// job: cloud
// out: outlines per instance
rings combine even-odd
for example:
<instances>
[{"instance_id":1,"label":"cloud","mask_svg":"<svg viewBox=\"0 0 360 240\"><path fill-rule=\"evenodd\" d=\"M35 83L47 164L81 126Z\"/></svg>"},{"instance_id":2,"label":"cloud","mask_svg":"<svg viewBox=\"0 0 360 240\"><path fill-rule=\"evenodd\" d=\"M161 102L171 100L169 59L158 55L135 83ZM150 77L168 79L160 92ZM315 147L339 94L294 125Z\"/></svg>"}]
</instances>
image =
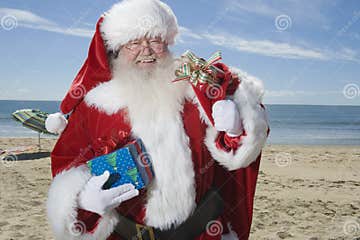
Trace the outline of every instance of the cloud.
<instances>
[{"instance_id":1,"label":"cloud","mask_svg":"<svg viewBox=\"0 0 360 240\"><path fill-rule=\"evenodd\" d=\"M94 32L93 30L86 29L80 28L76 28L70 27L72 28L66 28L58 26L36 25L38 24L28 24L22 23L21 26L32 29L36 29L41 30L58 33L66 35L69 35L83 37L87 37L89 38L93 36Z\"/></svg>"},{"instance_id":2,"label":"cloud","mask_svg":"<svg viewBox=\"0 0 360 240\"><path fill-rule=\"evenodd\" d=\"M352 49L346 48L342 48L342 49L333 53L329 53L329 54L333 59L337 59L342 60L351 61L355 62L360 63L359 55L358 52Z\"/></svg>"},{"instance_id":3,"label":"cloud","mask_svg":"<svg viewBox=\"0 0 360 240\"><path fill-rule=\"evenodd\" d=\"M15 17L18 20L16 21L22 22L39 24L44 25L54 25L54 23L48 20L36 15L31 12L17 9L5 8L0 8L0 16L3 17L7 15Z\"/></svg>"},{"instance_id":4,"label":"cloud","mask_svg":"<svg viewBox=\"0 0 360 240\"><path fill-rule=\"evenodd\" d=\"M320 51L315 49L306 49L298 46L294 46L286 43L280 43L274 42L267 40L249 40L232 35L228 34L204 34L203 36L213 44L237 50L241 52L246 52L275 57L290 59L312 59L327 60L327 56Z\"/></svg>"},{"instance_id":5,"label":"cloud","mask_svg":"<svg viewBox=\"0 0 360 240\"><path fill-rule=\"evenodd\" d=\"M17 26L26 28L35 29L63 34L68 35L83 37L90 37L94 34L94 30L82 28L76 28L72 27L68 28L60 26L56 23L47 19L41 17L29 11L22 10L18 9L4 8L0 8L0 16L1 20L5 20L5 19L10 17L16 21Z\"/></svg>"},{"instance_id":6,"label":"cloud","mask_svg":"<svg viewBox=\"0 0 360 240\"><path fill-rule=\"evenodd\" d=\"M202 39L204 38L200 35L196 33L195 33L189 29L185 27L181 26L179 27L180 33L183 36L189 37L200 40L201 39Z\"/></svg>"},{"instance_id":7,"label":"cloud","mask_svg":"<svg viewBox=\"0 0 360 240\"><path fill-rule=\"evenodd\" d=\"M335 1L324 0L320 0L314 1L310 4L305 4L301 1L285 0L280 1L248 0L244 0L240 1L236 0L227 0L227 6L234 12L244 12L249 13L258 17L274 18L277 16L284 14L288 15L297 22L305 22L314 26L328 26L329 20L322 14L323 10L330 6L334 6L336 3Z\"/></svg>"},{"instance_id":8,"label":"cloud","mask_svg":"<svg viewBox=\"0 0 360 240\"><path fill-rule=\"evenodd\" d=\"M189 43L185 40L188 38L198 40L202 40L203 38L202 36L196 33L185 27L181 26L179 26L179 32L178 36L176 40L179 43L184 44Z\"/></svg>"},{"instance_id":9,"label":"cloud","mask_svg":"<svg viewBox=\"0 0 360 240\"><path fill-rule=\"evenodd\" d=\"M310 59L323 61L336 60L352 61L355 62L360 63L359 53L351 48L344 48L337 50L321 49L304 46L293 45L288 43L276 42L268 40L255 40L242 38L233 34L225 33L221 34L195 33L188 28L182 27L181 35L180 39L191 38L194 40L208 41L212 44L241 52L246 52L265 56L288 59ZM185 43L184 41L180 41L181 43Z\"/></svg>"},{"instance_id":10,"label":"cloud","mask_svg":"<svg viewBox=\"0 0 360 240\"><path fill-rule=\"evenodd\" d=\"M282 13L278 10L262 2L251 0L253 1L230 1L229 4L230 5L232 10L237 11L244 11L255 14L272 17L276 16Z\"/></svg>"},{"instance_id":11,"label":"cloud","mask_svg":"<svg viewBox=\"0 0 360 240\"><path fill-rule=\"evenodd\" d=\"M246 39L230 34L225 33L223 34L196 33L189 29L185 27L180 27L180 31L179 42L183 44L187 41L184 39L190 38L193 40L209 41L211 44L236 50L240 52L247 52L267 56L289 59L310 59L327 60L328 56L319 50L315 49L309 49L284 43L279 43L267 40L250 40Z\"/></svg>"},{"instance_id":12,"label":"cloud","mask_svg":"<svg viewBox=\"0 0 360 240\"><path fill-rule=\"evenodd\" d=\"M346 61L360 63L360 51L341 46L329 48L322 45L318 44L319 47L313 46L301 40L301 36L294 38L291 37L293 33L289 32L280 36L286 36L278 40L275 40L278 35L273 35L271 31L266 37L257 37L264 36L263 32L266 31L265 26L252 30L246 34L239 35L229 32L220 32L219 29L213 29L212 33L206 32L199 34L203 39L208 41L212 44L237 51L250 53L265 56L288 59L308 59L324 61ZM298 29L305 27L299 25L309 25L313 28L321 27L326 28L328 33L334 19L324 15L325 10L337 8L339 3L335 0L317 0L310 4L305 4L301 1L285 0L282 1L268 0L225 0L224 9L228 9L222 17L227 18L250 19L251 26L258 19L267 20L262 22L268 23L271 18L272 29L277 28L275 21L281 15L288 16L290 24L297 24ZM357 21L360 15L355 12L350 22L343 31L345 32L353 23ZM186 37L191 37L191 29L186 29ZM352 39L359 39L358 34L353 34ZM255 35L257 30L260 30L259 34Z\"/></svg>"}]
</instances>

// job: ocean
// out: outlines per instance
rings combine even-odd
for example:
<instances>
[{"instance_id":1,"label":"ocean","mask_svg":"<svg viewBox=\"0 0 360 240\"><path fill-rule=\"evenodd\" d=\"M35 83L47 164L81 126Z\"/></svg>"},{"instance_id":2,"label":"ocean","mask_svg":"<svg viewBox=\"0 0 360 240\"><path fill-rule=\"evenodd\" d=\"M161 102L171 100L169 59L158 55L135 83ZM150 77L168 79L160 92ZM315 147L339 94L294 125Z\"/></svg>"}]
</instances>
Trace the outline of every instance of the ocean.
<instances>
[{"instance_id":1,"label":"ocean","mask_svg":"<svg viewBox=\"0 0 360 240\"><path fill-rule=\"evenodd\" d=\"M305 105L266 105L270 122L271 133L267 144L282 144L321 145L360 145L360 106L327 106ZM0 137L37 137L37 133L33 131L23 127L17 122L12 119L11 113L19 109L28 108L32 108L51 113L59 111L60 101L16 101L0 100ZM42 135L42 137L54 137L52 136Z\"/></svg>"}]
</instances>

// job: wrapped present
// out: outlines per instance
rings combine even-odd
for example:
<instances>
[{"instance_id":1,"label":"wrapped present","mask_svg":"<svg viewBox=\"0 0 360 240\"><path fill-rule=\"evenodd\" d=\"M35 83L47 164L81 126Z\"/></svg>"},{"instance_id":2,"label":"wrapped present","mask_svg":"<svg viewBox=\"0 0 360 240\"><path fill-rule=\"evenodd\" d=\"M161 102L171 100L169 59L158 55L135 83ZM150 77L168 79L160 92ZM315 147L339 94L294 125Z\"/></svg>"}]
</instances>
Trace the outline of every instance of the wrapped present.
<instances>
[{"instance_id":1,"label":"wrapped present","mask_svg":"<svg viewBox=\"0 0 360 240\"><path fill-rule=\"evenodd\" d=\"M198 57L190 51L186 51L181 57L182 64L179 69L175 71L176 78L173 82L183 81L185 80L190 82L195 93L210 122L214 125L214 121L212 117L212 105L217 101L225 99L227 90L233 78L230 71L223 71L222 66L228 70L226 66L217 62L222 59L220 50L216 52L207 60Z\"/></svg>"},{"instance_id":2,"label":"wrapped present","mask_svg":"<svg viewBox=\"0 0 360 240\"><path fill-rule=\"evenodd\" d=\"M141 139L136 139L129 143L123 147L115 151L105 155L100 156L88 161L87 164L92 174L98 176L103 174L106 170L110 172L111 176L115 174L118 176L114 182L112 183L110 187L115 187L127 183L131 183L138 189L144 188L152 181L154 177L154 173L152 168L151 161L149 156L146 152L144 145Z\"/></svg>"}]
</instances>

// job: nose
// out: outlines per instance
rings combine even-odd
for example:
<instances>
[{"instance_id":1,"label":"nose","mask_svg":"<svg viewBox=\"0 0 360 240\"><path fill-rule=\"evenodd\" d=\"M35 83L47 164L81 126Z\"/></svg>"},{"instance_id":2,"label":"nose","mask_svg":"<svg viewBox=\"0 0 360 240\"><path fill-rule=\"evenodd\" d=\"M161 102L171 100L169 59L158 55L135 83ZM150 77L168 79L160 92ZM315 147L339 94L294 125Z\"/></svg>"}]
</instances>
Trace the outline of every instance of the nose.
<instances>
[{"instance_id":1,"label":"nose","mask_svg":"<svg viewBox=\"0 0 360 240\"><path fill-rule=\"evenodd\" d=\"M149 41L143 41L141 45L142 45L143 49L142 50L142 54L144 55L148 55L152 54L150 46L151 45L147 42Z\"/></svg>"}]
</instances>

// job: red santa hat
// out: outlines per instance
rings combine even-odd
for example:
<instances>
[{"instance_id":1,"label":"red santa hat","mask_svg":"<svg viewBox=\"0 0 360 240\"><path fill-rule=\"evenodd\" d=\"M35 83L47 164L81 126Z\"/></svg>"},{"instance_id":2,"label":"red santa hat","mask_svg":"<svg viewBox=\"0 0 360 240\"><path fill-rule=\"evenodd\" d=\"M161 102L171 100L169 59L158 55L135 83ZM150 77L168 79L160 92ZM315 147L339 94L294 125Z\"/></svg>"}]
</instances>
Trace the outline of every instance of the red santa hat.
<instances>
[{"instance_id":1,"label":"red santa hat","mask_svg":"<svg viewBox=\"0 0 360 240\"><path fill-rule=\"evenodd\" d=\"M178 32L178 26L176 17L170 7L159 0L123 0L115 5L98 20L95 33L91 42L87 58L79 72L73 81L71 86L61 103L60 107L62 114L67 114L74 110L77 105L82 101L87 93L100 83L108 81L112 78L111 73L108 56L109 52L115 51L122 45L132 40L146 36L150 37L159 36L170 45L174 43L174 39ZM53 116L46 123L47 128L53 132L62 132L58 129L64 129L63 122ZM57 123L63 123L60 127Z\"/></svg>"}]
</instances>

